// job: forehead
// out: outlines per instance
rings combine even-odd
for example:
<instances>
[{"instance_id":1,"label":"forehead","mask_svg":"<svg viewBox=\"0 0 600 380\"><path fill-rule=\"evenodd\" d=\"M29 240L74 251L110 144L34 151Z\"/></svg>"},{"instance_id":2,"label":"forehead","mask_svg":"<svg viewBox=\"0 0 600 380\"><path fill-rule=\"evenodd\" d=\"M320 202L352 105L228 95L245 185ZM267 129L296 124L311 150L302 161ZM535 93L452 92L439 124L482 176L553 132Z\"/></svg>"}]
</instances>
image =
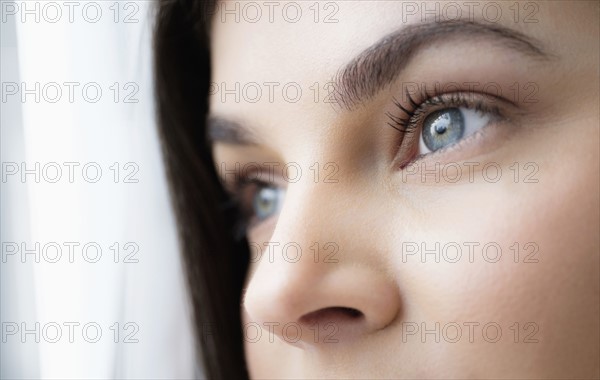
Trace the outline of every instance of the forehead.
<instances>
[{"instance_id":1,"label":"forehead","mask_svg":"<svg viewBox=\"0 0 600 380\"><path fill-rule=\"evenodd\" d=\"M213 19L213 77L226 81L233 80L246 81L250 80L279 81L300 80L305 77L326 78L331 77L340 66L385 34L392 31L397 23L389 8L400 10L401 4L393 1L373 2L358 1L340 2L310 2L306 1L294 2L243 2L229 1L218 2Z\"/></svg>"},{"instance_id":2,"label":"forehead","mask_svg":"<svg viewBox=\"0 0 600 380\"><path fill-rule=\"evenodd\" d=\"M227 0L217 2L212 21L213 77L225 80L287 80L302 74L330 78L339 67L384 36L405 26L434 21L464 20L503 25L519 31L526 30L538 39L544 33L535 31L550 18L549 8L562 6L526 2L468 1L464 2L442 1L419 2L390 0L328 1L241 1Z\"/></svg>"}]
</instances>

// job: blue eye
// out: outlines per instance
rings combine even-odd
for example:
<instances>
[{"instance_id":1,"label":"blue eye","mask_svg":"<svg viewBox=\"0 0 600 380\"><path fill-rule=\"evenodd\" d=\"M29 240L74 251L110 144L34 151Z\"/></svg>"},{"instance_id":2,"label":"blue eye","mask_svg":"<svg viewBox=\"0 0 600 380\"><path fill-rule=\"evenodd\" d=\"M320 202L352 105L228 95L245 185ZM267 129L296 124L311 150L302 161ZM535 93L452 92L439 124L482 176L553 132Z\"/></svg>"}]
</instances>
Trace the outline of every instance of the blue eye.
<instances>
[{"instance_id":1,"label":"blue eye","mask_svg":"<svg viewBox=\"0 0 600 380\"><path fill-rule=\"evenodd\" d=\"M284 190L278 187L268 186L262 186L258 188L253 197L252 202L253 213L258 221L262 221L278 213L282 205L285 192Z\"/></svg>"},{"instance_id":2,"label":"blue eye","mask_svg":"<svg viewBox=\"0 0 600 380\"><path fill-rule=\"evenodd\" d=\"M420 144L420 154L424 154L438 150L456 143L465 137L474 133L487 125L490 120L490 116L468 108L461 107L459 108L448 108L435 111L428 115L423 122Z\"/></svg>"}]
</instances>

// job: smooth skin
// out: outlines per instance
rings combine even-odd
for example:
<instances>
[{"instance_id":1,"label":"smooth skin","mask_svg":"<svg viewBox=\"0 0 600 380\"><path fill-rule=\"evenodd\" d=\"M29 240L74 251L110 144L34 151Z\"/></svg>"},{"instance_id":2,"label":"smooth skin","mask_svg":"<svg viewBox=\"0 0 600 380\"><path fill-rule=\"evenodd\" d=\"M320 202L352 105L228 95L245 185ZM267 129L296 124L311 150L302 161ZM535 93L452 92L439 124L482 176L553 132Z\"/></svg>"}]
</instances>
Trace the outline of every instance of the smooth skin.
<instances>
[{"instance_id":1,"label":"smooth skin","mask_svg":"<svg viewBox=\"0 0 600 380\"><path fill-rule=\"evenodd\" d=\"M259 1L263 15L255 23L256 11L248 7L238 22L221 8L236 9L235 1L221 2L213 18L212 49L214 91L210 99L211 117L223 121L212 129L228 130L214 140L214 157L225 182L246 209L267 211L263 219L252 216L246 233L254 252L243 304L246 358L252 378L596 378L600 377L599 146L599 2L500 2L502 17L493 22L495 8L483 13L486 2L478 2L471 14L475 23L514 31L540 50L536 51L499 33L475 32L432 33L388 84L351 104L325 102L342 96L327 96L330 82L357 56L386 36L412 26L443 22L456 12L439 2L438 21L432 13L422 19L422 2L384 1L351 1L317 5L320 11L315 24L315 2L299 2L303 15L295 24L281 16L285 3L278 3L269 22L269 8ZM470 94L472 102L485 108L476 119L488 123L451 146L415 160L426 114L445 108L441 104L424 111L416 133L404 133L391 126L389 114L404 117L395 100L407 108L406 83L426 84L426 88L456 82L460 88L445 86L448 93ZM245 174L258 175L250 163L257 163L263 182L240 188L231 183ZM283 85L293 82L303 90L297 102L294 88L282 95ZM459 1L463 22L469 21L468 4ZM256 91L246 84L257 83L263 93L256 102ZM490 97L489 92L500 87L501 98ZM323 22L334 10L337 23ZM234 90L239 82L239 99L223 89ZM277 82L270 100L267 83ZM489 115L494 105L502 116ZM232 174L237 162L242 170Z\"/></svg>"}]
</instances>

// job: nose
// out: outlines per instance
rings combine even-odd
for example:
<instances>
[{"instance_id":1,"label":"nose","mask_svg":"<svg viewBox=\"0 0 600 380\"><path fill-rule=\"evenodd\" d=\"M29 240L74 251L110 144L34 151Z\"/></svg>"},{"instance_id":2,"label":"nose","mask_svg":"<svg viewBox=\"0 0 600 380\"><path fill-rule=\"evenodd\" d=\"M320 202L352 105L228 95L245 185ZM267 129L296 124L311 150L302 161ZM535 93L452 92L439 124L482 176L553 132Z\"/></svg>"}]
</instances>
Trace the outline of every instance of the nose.
<instances>
[{"instance_id":1,"label":"nose","mask_svg":"<svg viewBox=\"0 0 600 380\"><path fill-rule=\"evenodd\" d=\"M351 202L339 193L334 197L335 185L326 190L323 185L315 185L307 188L298 189L288 188L287 197L270 242L253 268L244 296L244 308L250 321L258 324L265 330L287 343L302 347L348 342L375 333L391 324L398 317L400 310L400 291L385 263L384 254L375 242L376 237L364 231L364 226L369 224L369 220L357 220L357 215L366 215L357 208L366 207L366 203ZM374 222L378 215L372 215Z\"/></svg>"}]
</instances>

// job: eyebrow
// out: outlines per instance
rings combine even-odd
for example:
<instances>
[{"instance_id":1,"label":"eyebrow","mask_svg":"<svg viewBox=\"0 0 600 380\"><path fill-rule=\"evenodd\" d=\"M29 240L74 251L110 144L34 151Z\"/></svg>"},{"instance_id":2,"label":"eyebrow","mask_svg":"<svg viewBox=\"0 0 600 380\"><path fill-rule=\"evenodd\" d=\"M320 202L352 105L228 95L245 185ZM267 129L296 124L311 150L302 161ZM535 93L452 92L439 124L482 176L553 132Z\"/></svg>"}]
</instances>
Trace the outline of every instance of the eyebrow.
<instances>
[{"instance_id":1,"label":"eyebrow","mask_svg":"<svg viewBox=\"0 0 600 380\"><path fill-rule=\"evenodd\" d=\"M419 52L435 43L460 37L489 40L501 46L537 60L546 60L553 57L543 49L540 42L517 31L498 25L485 24L469 21L445 21L406 26L382 38L377 42L363 51L337 72L332 81L334 85L333 101L350 112L358 105L373 98L381 90L396 79ZM254 145L258 141L249 130L239 123L217 116L211 116L208 121L208 136L209 140L246 145Z\"/></svg>"},{"instance_id":2,"label":"eyebrow","mask_svg":"<svg viewBox=\"0 0 600 380\"><path fill-rule=\"evenodd\" d=\"M209 116L207 120L207 138L209 143L218 142L242 145L256 145L260 142L253 133L245 126L231 119L217 116Z\"/></svg>"},{"instance_id":3,"label":"eyebrow","mask_svg":"<svg viewBox=\"0 0 600 380\"><path fill-rule=\"evenodd\" d=\"M362 52L338 72L333 79L334 87L333 95L336 103L348 110L352 110L356 105L370 99L386 85L394 81L408 65L411 60L424 48L441 41L464 37L472 39L486 39L512 50L535 59L545 60L551 57L541 47L540 43L529 37L517 31L498 25L492 25L463 21L445 21L414 25L410 25L386 36L373 45Z\"/></svg>"}]
</instances>

